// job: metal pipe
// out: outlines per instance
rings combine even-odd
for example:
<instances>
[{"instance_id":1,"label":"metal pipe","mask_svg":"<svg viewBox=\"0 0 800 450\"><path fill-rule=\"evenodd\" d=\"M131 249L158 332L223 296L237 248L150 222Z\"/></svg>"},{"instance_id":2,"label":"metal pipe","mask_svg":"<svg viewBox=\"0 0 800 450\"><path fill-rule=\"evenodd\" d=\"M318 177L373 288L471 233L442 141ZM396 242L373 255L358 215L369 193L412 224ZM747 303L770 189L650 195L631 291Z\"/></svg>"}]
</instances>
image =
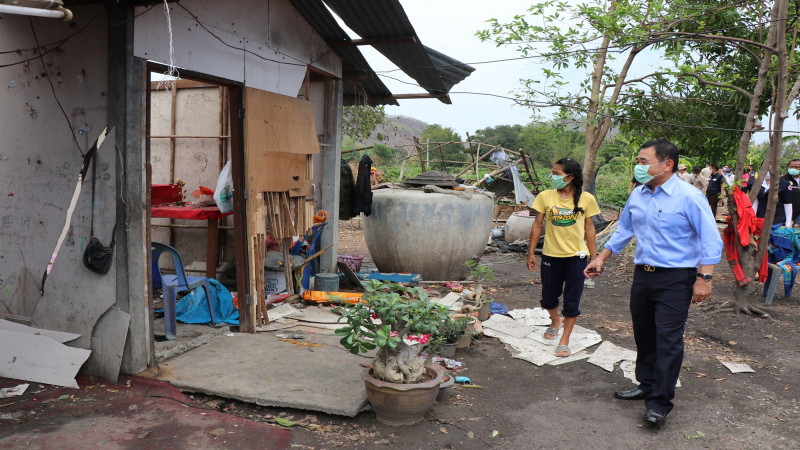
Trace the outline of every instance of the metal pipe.
<instances>
[{"instance_id":1,"label":"metal pipe","mask_svg":"<svg viewBox=\"0 0 800 450\"><path fill-rule=\"evenodd\" d=\"M62 19L65 21L72 21L73 15L71 11L60 6L55 9L46 9L0 4L0 14L4 13L40 17Z\"/></svg>"}]
</instances>

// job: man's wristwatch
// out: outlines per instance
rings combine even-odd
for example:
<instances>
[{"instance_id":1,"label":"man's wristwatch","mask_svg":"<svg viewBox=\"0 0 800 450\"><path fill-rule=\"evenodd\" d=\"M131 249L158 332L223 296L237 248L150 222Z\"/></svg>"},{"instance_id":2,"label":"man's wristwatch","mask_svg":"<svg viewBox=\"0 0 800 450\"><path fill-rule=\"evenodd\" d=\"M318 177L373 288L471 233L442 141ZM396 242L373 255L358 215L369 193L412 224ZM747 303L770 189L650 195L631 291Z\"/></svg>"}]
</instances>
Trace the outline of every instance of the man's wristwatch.
<instances>
[{"instance_id":1,"label":"man's wristwatch","mask_svg":"<svg viewBox=\"0 0 800 450\"><path fill-rule=\"evenodd\" d=\"M713 274L709 273L699 273L698 272L697 277L701 278L706 281L710 282L712 280L713 276Z\"/></svg>"}]
</instances>

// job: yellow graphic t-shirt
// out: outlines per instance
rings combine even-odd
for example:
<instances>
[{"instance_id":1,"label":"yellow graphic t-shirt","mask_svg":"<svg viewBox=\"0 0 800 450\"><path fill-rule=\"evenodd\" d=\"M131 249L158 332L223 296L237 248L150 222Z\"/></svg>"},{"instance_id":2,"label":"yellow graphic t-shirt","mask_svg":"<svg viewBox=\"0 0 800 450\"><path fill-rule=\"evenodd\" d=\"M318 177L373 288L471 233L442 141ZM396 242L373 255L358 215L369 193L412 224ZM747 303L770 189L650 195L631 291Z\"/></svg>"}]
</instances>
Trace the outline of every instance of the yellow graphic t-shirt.
<instances>
[{"instance_id":1,"label":"yellow graphic t-shirt","mask_svg":"<svg viewBox=\"0 0 800 450\"><path fill-rule=\"evenodd\" d=\"M573 212L574 202L572 198L561 200L556 189L550 189L539 194L534 200L533 209L539 213L544 214L544 232L545 236L543 250L544 255L561 258L575 256L580 252L589 252L585 240L585 219L596 215L600 213L598 205L594 196L586 192L582 192L578 205L584 211L579 213Z\"/></svg>"}]
</instances>

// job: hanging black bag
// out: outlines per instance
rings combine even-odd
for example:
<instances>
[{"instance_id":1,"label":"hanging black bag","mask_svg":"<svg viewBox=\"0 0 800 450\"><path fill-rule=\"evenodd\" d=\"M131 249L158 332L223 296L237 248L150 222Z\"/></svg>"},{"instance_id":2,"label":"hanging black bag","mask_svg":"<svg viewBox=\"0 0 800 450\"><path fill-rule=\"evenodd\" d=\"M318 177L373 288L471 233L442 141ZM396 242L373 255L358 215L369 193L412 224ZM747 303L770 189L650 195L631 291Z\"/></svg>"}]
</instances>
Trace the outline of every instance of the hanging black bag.
<instances>
[{"instance_id":1,"label":"hanging black bag","mask_svg":"<svg viewBox=\"0 0 800 450\"><path fill-rule=\"evenodd\" d=\"M83 254L83 263L91 271L101 275L105 274L110 270L113 259L113 250L115 242L116 223L113 229L111 241L108 247L104 246L94 234L93 222L94 216L94 205L96 174L96 155L92 163L92 195L91 224L90 239Z\"/></svg>"}]
</instances>

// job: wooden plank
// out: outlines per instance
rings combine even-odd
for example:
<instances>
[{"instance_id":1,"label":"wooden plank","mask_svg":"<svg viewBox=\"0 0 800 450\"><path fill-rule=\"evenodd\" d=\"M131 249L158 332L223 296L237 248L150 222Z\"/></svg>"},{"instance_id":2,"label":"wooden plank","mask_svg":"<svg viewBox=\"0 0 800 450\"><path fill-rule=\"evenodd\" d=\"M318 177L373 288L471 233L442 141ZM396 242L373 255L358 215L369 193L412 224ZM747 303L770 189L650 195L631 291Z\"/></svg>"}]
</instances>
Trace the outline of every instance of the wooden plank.
<instances>
[{"instance_id":1,"label":"wooden plank","mask_svg":"<svg viewBox=\"0 0 800 450\"><path fill-rule=\"evenodd\" d=\"M248 188L249 192L278 192L304 188L308 181L305 174L307 165L306 155L301 154L278 152L271 152L263 150L256 150L257 155L252 155L248 162L248 172L247 176Z\"/></svg>"},{"instance_id":2,"label":"wooden plank","mask_svg":"<svg viewBox=\"0 0 800 450\"><path fill-rule=\"evenodd\" d=\"M251 88L245 88L245 106L246 110L245 123L246 149L264 149L270 152L296 153L305 155L319 153L319 146L316 137L316 131L313 104L309 101Z\"/></svg>"}]
</instances>

